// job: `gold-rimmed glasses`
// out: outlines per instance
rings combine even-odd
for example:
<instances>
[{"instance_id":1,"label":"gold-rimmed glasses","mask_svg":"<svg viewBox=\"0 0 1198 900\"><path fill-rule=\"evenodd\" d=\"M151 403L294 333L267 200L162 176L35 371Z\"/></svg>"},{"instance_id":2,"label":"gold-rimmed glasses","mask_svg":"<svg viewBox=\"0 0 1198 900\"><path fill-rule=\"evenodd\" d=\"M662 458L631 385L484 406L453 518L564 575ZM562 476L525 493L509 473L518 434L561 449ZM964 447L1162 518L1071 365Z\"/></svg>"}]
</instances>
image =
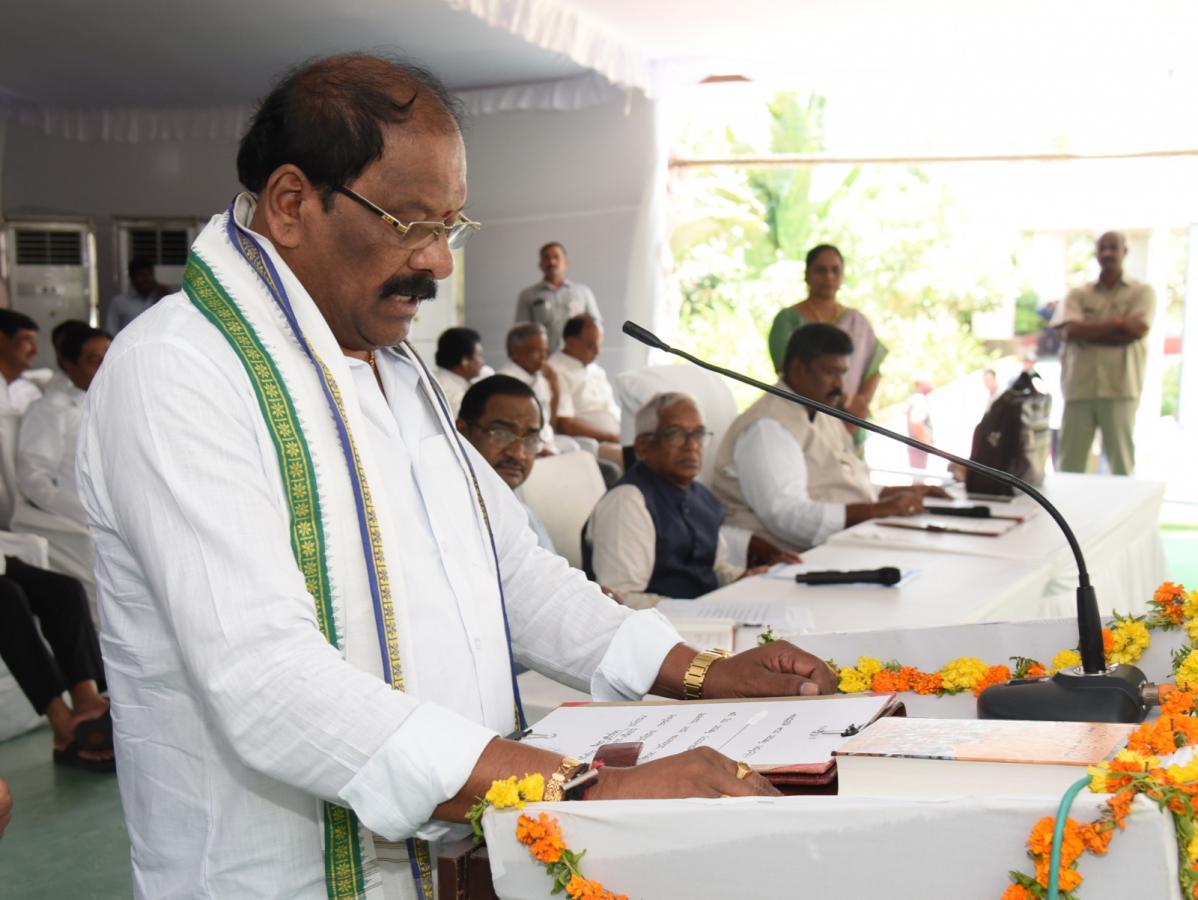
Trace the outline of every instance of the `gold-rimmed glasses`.
<instances>
[{"instance_id":1,"label":"gold-rimmed glasses","mask_svg":"<svg viewBox=\"0 0 1198 900\"><path fill-rule=\"evenodd\" d=\"M400 245L404 250L415 251L425 248L440 238L443 233L447 235L449 249L457 249L463 246L469 236L481 228L481 224L472 220L460 213L454 221L448 224L440 221L417 221L404 223L358 193L344 186L335 186L333 190L354 201L377 216L387 225L396 231L400 239Z\"/></svg>"}]
</instances>

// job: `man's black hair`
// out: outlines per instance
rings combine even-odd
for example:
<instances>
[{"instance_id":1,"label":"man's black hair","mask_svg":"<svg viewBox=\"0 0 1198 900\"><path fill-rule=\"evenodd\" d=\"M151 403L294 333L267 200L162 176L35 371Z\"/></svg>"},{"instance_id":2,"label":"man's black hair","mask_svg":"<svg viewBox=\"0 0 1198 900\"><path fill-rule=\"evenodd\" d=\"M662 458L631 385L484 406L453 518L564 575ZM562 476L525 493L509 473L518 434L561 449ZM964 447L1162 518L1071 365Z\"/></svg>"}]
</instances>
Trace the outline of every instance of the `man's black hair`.
<instances>
[{"instance_id":1,"label":"man's black hair","mask_svg":"<svg viewBox=\"0 0 1198 900\"><path fill-rule=\"evenodd\" d=\"M461 130L461 104L438 78L425 69L404 61L367 54L350 54L311 61L285 75L261 103L239 147L237 166L239 179L248 190L260 194L272 172L289 162L300 168L311 183L322 191L326 209L331 206L334 188L348 184L383 155L385 126L409 123L420 95L428 93Z\"/></svg>"},{"instance_id":2,"label":"man's black hair","mask_svg":"<svg viewBox=\"0 0 1198 900\"><path fill-rule=\"evenodd\" d=\"M80 360L86 342L94 338L100 337L112 339L106 331L85 324L85 328L73 328L62 333L60 343L56 344L56 349L61 361L68 362L74 364Z\"/></svg>"},{"instance_id":3,"label":"man's black hair","mask_svg":"<svg viewBox=\"0 0 1198 900\"><path fill-rule=\"evenodd\" d=\"M836 246L829 244L819 244L808 251L805 261L805 268L810 269L820 254L826 251L831 251L835 253L843 266L843 256Z\"/></svg>"},{"instance_id":4,"label":"man's black hair","mask_svg":"<svg viewBox=\"0 0 1198 900\"><path fill-rule=\"evenodd\" d=\"M459 365L465 359L473 356L475 350L481 343L481 338L478 332L472 329L464 327L452 327L442 332L438 339L435 355L436 365L446 370L450 370Z\"/></svg>"},{"instance_id":5,"label":"man's black hair","mask_svg":"<svg viewBox=\"0 0 1198 900\"><path fill-rule=\"evenodd\" d=\"M20 330L38 331L39 327L35 321L27 315L12 309L0 309L0 332L11 338Z\"/></svg>"},{"instance_id":6,"label":"man's black hair","mask_svg":"<svg viewBox=\"0 0 1198 900\"><path fill-rule=\"evenodd\" d=\"M73 319L68 319L60 323L53 328L51 332L51 342L56 351L61 353L61 346L64 339L68 333L75 332L83 332L93 330L91 325L85 321Z\"/></svg>"},{"instance_id":7,"label":"man's black hair","mask_svg":"<svg viewBox=\"0 0 1198 900\"><path fill-rule=\"evenodd\" d=\"M138 255L131 258L128 263L127 268L128 275L131 279L136 273L147 270L153 272L155 265L154 260L147 256Z\"/></svg>"},{"instance_id":8,"label":"man's black hair","mask_svg":"<svg viewBox=\"0 0 1198 900\"><path fill-rule=\"evenodd\" d=\"M539 251L539 256L543 256L547 250L555 247L560 249L564 257L568 258L568 254L563 244L557 241L553 241L543 244Z\"/></svg>"},{"instance_id":9,"label":"man's black hair","mask_svg":"<svg viewBox=\"0 0 1198 900\"><path fill-rule=\"evenodd\" d=\"M563 327L562 334L563 340L574 337L579 337L588 324L597 324L593 318L586 314L580 314L569 319Z\"/></svg>"},{"instance_id":10,"label":"man's black hair","mask_svg":"<svg viewBox=\"0 0 1198 900\"><path fill-rule=\"evenodd\" d=\"M510 376L495 374L475 383L468 389L463 397L459 411L459 418L471 424L476 424L484 414L489 400L495 396L512 396L532 399L540 411L535 394L527 384ZM541 410L541 424L543 425L544 414Z\"/></svg>"},{"instance_id":11,"label":"man's black hair","mask_svg":"<svg viewBox=\"0 0 1198 900\"><path fill-rule=\"evenodd\" d=\"M798 359L807 367L816 359L824 355L849 356L853 353L853 342L848 334L836 326L826 323L811 323L798 328L791 336L787 344L782 372L788 373L793 360Z\"/></svg>"}]
</instances>

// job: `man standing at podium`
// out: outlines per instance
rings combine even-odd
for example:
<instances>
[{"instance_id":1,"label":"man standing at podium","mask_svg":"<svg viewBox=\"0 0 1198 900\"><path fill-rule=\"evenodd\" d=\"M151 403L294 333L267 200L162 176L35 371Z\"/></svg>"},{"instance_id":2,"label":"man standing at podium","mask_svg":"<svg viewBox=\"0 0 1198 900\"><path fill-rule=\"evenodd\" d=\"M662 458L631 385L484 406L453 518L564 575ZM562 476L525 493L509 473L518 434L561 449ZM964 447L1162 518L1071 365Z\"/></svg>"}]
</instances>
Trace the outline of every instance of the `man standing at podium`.
<instances>
[{"instance_id":1,"label":"man standing at podium","mask_svg":"<svg viewBox=\"0 0 1198 900\"><path fill-rule=\"evenodd\" d=\"M238 152L239 177L248 190L204 229L192 249L183 292L164 299L118 336L90 392L80 440L80 487L97 545L97 570L122 799L131 840L136 896L422 897L433 900L429 842L445 836L496 778L538 771L557 786L583 764L503 738L520 724L516 660L602 699L637 699L648 693L715 697L811 694L835 690L835 677L821 661L782 641L728 658L687 647L661 615L614 605L563 560L540 549L512 492L458 433L423 364L403 343L419 306L452 271L451 249L479 226L466 217L465 156L455 101L433 75L403 63L357 55L318 60L287 76L263 102ZM763 795L773 788L715 751L692 751L629 769L601 769L591 798Z\"/></svg>"}]
</instances>

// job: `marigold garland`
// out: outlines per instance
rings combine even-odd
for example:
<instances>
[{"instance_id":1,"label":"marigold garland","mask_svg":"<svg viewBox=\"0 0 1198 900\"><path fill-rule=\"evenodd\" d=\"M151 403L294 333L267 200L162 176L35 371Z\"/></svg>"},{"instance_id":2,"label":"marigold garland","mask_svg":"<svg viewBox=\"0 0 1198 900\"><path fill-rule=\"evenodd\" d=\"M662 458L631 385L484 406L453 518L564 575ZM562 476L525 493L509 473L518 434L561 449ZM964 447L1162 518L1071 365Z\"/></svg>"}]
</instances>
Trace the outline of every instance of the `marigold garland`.
<instances>
[{"instance_id":1,"label":"marigold garland","mask_svg":"<svg viewBox=\"0 0 1198 900\"><path fill-rule=\"evenodd\" d=\"M828 660L838 677L838 690L842 693L898 693L912 691L919 694L942 696L970 691L976 695L986 688L1015 678L1038 678L1081 665L1081 656L1076 648L1066 648L1054 655L1048 665L1027 657L1011 657L1012 665L989 665L976 657L958 657L935 672L927 673L893 660L885 662L873 657L860 656L853 666L840 666ZM1104 652L1108 665L1133 664L1140 659L1151 644L1151 631L1182 626L1196 633L1190 639L1198 641L1198 591L1188 592L1178 585L1167 583L1155 592L1148 616L1113 616L1108 627L1102 629ZM1198 651L1186 659L1174 662L1179 686L1185 689L1198 688L1198 655ZM777 639L770 630L758 638L762 644Z\"/></svg>"},{"instance_id":2,"label":"marigold garland","mask_svg":"<svg viewBox=\"0 0 1198 900\"><path fill-rule=\"evenodd\" d=\"M579 864L586 851L576 852L568 847L556 818L541 811L535 818L523 813L517 818L516 839L528 849L530 856L544 866L553 883L551 893L556 895L564 891L571 900L627 900L626 895L617 895L605 889L600 882L586 879L580 871ZM482 800L472 806L467 815L477 844L485 839L480 820L488 807L499 809L523 809L526 803L543 801L544 795L544 777L539 773L532 773L519 780L514 776L494 781Z\"/></svg>"},{"instance_id":3,"label":"marigold garland","mask_svg":"<svg viewBox=\"0 0 1198 900\"><path fill-rule=\"evenodd\" d=\"M1180 882L1185 898L1198 898L1198 754L1182 755L1180 762L1167 760L1184 747L1198 747L1198 649L1188 647L1175 652L1173 664L1176 684L1160 684L1161 716L1155 721L1142 723L1130 735L1126 746L1110 760L1089 769L1091 792L1109 796L1096 820L1086 824L1066 818L1057 885L1068 899L1084 880L1076 868L1082 854L1105 855L1116 832L1124 829L1134 798L1144 796L1172 814L1177 838ZM1183 627L1192 642L1198 632L1198 593L1168 581L1155 591L1148 617L1115 617L1104 647L1109 663L1137 661L1149 644L1151 630ZM1034 876L1013 870L1002 900L1043 900L1047 895L1054 817L1048 816L1037 822L1027 840L1027 852L1034 865ZM1031 660L1018 660L1018 668Z\"/></svg>"}]
</instances>

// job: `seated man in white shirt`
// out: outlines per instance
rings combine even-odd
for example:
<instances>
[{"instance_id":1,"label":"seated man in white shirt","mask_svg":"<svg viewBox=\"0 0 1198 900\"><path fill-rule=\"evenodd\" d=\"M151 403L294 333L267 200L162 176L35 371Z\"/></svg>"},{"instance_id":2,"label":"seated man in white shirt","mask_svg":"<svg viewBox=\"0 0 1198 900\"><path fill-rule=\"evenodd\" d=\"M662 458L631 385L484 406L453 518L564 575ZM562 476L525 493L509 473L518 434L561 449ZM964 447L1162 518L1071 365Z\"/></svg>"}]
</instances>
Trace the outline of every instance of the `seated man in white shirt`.
<instances>
[{"instance_id":1,"label":"seated man in white shirt","mask_svg":"<svg viewBox=\"0 0 1198 900\"><path fill-rule=\"evenodd\" d=\"M58 356L64 378L52 380L43 396L32 404L23 418L16 450L15 467L17 486L25 502L18 504L12 520L13 530L40 535L48 541L50 568L81 580L90 597L94 597L94 549L87 525L87 517L78 495L75 460L77 440L85 395L111 344L111 336L80 321L63 328L59 333Z\"/></svg>"},{"instance_id":2,"label":"seated man in white shirt","mask_svg":"<svg viewBox=\"0 0 1198 900\"><path fill-rule=\"evenodd\" d=\"M34 383L23 376L31 367L38 352L37 323L27 315L11 309L0 309L0 393L0 412L22 415L33 401L40 397L42 392Z\"/></svg>"},{"instance_id":3,"label":"seated man in white shirt","mask_svg":"<svg viewBox=\"0 0 1198 900\"><path fill-rule=\"evenodd\" d=\"M558 374L548 362L549 346L547 331L544 326L534 323L524 323L513 326L506 337L506 348L509 360L497 369L496 374L503 374L523 382L532 389L544 413L541 435L544 446L542 453L568 452L579 449L578 443L570 438L556 434L554 424L558 415L571 415L573 411L570 398L561 388Z\"/></svg>"},{"instance_id":4,"label":"seated man in white shirt","mask_svg":"<svg viewBox=\"0 0 1198 900\"><path fill-rule=\"evenodd\" d=\"M570 398L569 413L559 410L555 426L558 432L576 437L590 438L598 442L598 455L623 470L623 452L620 443L620 409L614 398L614 392L604 369L595 362L602 347L604 336L602 326L588 315L579 315L567 321L562 332L563 346L549 358L549 364L557 374L561 393Z\"/></svg>"},{"instance_id":5,"label":"seated man in white shirt","mask_svg":"<svg viewBox=\"0 0 1198 900\"><path fill-rule=\"evenodd\" d=\"M662 598L693 599L745 575L745 566L729 558L728 548L720 532L724 517L723 503L696 479L703 464L703 448L710 437L695 399L679 391L657 394L636 414L636 462L612 489L601 498L584 529L583 556L587 575L621 593L626 604L635 608L653 608ZM798 559L758 541L756 550L773 550L760 563Z\"/></svg>"},{"instance_id":6,"label":"seated man in white shirt","mask_svg":"<svg viewBox=\"0 0 1198 900\"><path fill-rule=\"evenodd\" d=\"M454 327L446 330L439 336L435 357L436 366L434 376L445 394L452 415L456 417L463 397L468 389L480 376L485 365L481 339L477 331L464 327Z\"/></svg>"},{"instance_id":7,"label":"seated man in white shirt","mask_svg":"<svg viewBox=\"0 0 1198 900\"><path fill-rule=\"evenodd\" d=\"M543 416L541 408L531 388L519 380L497 373L474 384L465 392L456 423L458 429L516 494L528 516L530 526L537 537L538 544L546 550L556 553L552 540L533 510L525 502L519 489L531 473L536 457L543 447L541 435Z\"/></svg>"},{"instance_id":8,"label":"seated man in white shirt","mask_svg":"<svg viewBox=\"0 0 1198 900\"><path fill-rule=\"evenodd\" d=\"M856 455L852 437L838 420L767 393L733 421L717 452L713 489L727 507L729 524L748 529L790 549L803 550L822 544L835 532L875 517L915 515L922 512L924 495L948 496L941 488L928 486L874 488L867 465ZM837 407L844 403L843 380L853 346L850 336L833 325L815 322L795 330L786 348L781 386L796 393Z\"/></svg>"}]
</instances>

